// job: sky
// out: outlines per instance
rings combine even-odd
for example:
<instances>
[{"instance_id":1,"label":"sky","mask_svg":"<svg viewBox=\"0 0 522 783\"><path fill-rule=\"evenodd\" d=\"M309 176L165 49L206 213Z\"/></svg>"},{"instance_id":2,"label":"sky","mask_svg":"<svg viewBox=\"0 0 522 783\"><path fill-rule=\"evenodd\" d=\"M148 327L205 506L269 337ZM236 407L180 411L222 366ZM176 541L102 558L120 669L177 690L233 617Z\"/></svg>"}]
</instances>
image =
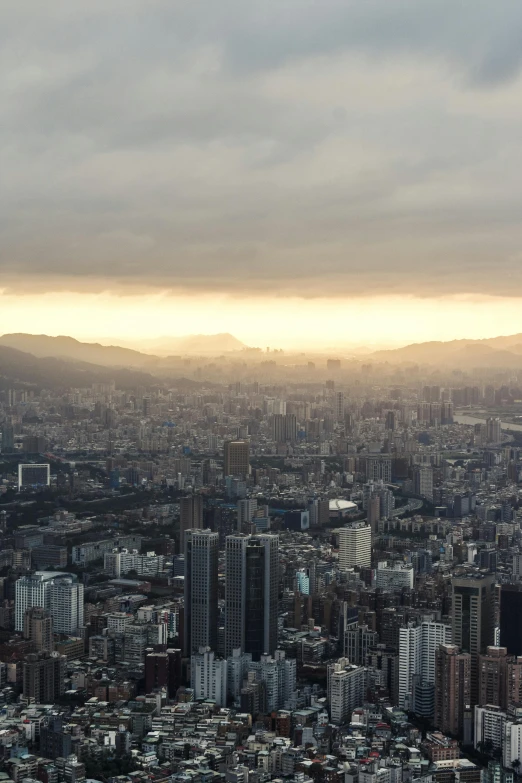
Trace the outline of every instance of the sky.
<instances>
[{"instance_id":1,"label":"sky","mask_svg":"<svg viewBox=\"0 0 522 783\"><path fill-rule=\"evenodd\" d=\"M250 344L387 343L488 336L522 331L522 177L522 2L515 0L315 0L102 0L3 0L0 13L0 331L34 331L96 339L230 331Z\"/></svg>"}]
</instances>

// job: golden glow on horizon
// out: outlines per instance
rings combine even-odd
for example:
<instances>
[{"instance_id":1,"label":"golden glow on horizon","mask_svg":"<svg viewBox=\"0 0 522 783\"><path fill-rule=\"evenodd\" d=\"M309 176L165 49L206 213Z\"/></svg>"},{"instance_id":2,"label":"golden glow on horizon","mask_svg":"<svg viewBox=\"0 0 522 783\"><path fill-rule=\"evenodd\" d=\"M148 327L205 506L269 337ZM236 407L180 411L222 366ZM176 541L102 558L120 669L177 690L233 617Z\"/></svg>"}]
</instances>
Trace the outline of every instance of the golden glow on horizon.
<instances>
[{"instance_id":1,"label":"golden glow on horizon","mask_svg":"<svg viewBox=\"0 0 522 783\"><path fill-rule=\"evenodd\" d=\"M460 296L425 299L410 297L364 297L351 299L238 297L211 294L175 295L167 293L119 296L109 292L95 294L66 292L22 295L0 291L0 333L24 332L54 335L67 335L88 341L135 342L138 348L140 340L172 335L231 333L249 345L257 346L314 348L352 344L376 346L461 338L475 339L522 332L522 309L518 298Z\"/></svg>"}]
</instances>

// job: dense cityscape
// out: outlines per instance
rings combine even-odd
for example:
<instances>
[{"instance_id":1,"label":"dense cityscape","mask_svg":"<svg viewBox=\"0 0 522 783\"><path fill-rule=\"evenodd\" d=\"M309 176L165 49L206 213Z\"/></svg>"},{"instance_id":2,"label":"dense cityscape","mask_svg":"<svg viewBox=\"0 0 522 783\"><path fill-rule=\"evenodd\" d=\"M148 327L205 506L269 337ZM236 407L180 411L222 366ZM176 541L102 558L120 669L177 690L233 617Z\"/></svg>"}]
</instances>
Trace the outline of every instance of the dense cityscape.
<instances>
[{"instance_id":1,"label":"dense cityscape","mask_svg":"<svg viewBox=\"0 0 522 783\"><path fill-rule=\"evenodd\" d=\"M522 396L514 371L474 372L393 368L363 360L316 357L295 364L282 353L222 356L221 381L204 379L217 373L216 359L179 359L185 375L137 386L108 380L76 387L4 378L0 400L0 568L0 739L2 775L14 781L136 783L140 781L258 783L270 780L329 783L514 783L522 755L522 603L521 498L522 444L516 422Z\"/></svg>"},{"instance_id":2,"label":"dense cityscape","mask_svg":"<svg viewBox=\"0 0 522 783\"><path fill-rule=\"evenodd\" d=\"M0 783L522 783L522 1L513 0L1 0L0 22Z\"/></svg>"}]
</instances>

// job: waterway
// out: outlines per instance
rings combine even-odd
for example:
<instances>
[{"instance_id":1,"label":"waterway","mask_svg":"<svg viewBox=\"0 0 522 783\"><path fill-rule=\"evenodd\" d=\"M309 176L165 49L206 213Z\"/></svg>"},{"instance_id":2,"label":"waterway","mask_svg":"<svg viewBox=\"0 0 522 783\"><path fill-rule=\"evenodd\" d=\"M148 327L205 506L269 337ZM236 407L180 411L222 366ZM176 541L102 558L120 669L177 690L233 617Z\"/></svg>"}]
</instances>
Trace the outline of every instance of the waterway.
<instances>
[{"instance_id":1,"label":"waterway","mask_svg":"<svg viewBox=\"0 0 522 783\"><path fill-rule=\"evenodd\" d=\"M464 415L458 414L454 416L455 423L456 423L474 426L473 425L477 424L486 424L486 418L480 418L469 415ZM502 422L502 431L515 431L522 432L522 425L515 424L507 422Z\"/></svg>"}]
</instances>

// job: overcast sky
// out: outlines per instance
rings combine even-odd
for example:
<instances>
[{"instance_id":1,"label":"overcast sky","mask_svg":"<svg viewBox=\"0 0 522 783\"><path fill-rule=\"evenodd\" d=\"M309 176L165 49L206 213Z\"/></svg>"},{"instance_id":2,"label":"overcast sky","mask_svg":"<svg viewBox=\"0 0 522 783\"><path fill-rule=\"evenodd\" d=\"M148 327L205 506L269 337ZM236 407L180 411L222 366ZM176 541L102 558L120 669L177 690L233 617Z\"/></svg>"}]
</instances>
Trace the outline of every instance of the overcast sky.
<instances>
[{"instance_id":1,"label":"overcast sky","mask_svg":"<svg viewBox=\"0 0 522 783\"><path fill-rule=\"evenodd\" d=\"M0 11L0 284L16 292L33 291L160 288L331 297L396 293L435 296L447 293L522 296L522 1L514 0L196 0L3 0Z\"/></svg>"}]
</instances>

